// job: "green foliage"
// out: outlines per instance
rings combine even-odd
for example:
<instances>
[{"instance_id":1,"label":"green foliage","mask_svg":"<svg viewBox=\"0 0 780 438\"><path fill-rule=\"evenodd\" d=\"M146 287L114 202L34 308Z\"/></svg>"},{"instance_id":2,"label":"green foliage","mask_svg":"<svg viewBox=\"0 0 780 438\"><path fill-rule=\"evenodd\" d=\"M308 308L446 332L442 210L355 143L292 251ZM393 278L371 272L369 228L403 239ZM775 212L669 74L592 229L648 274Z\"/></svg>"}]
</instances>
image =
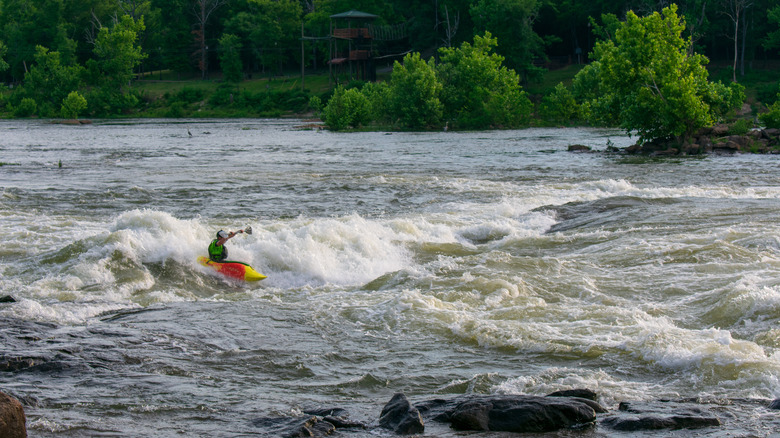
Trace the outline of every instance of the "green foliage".
<instances>
[{"instance_id":1,"label":"green foliage","mask_svg":"<svg viewBox=\"0 0 780 438\"><path fill-rule=\"evenodd\" d=\"M390 122L390 115L391 95L390 86L385 82L381 82L377 83L367 83L362 87L361 92L368 99L369 105L369 119L376 121Z\"/></svg>"},{"instance_id":2,"label":"green foliage","mask_svg":"<svg viewBox=\"0 0 780 438\"><path fill-rule=\"evenodd\" d=\"M745 135L752 129L753 125L752 121L747 119L739 119L732 124L729 128L729 135Z\"/></svg>"},{"instance_id":3,"label":"green foliage","mask_svg":"<svg viewBox=\"0 0 780 438\"><path fill-rule=\"evenodd\" d=\"M440 63L436 71L442 84L441 101L444 108L445 119L453 124L453 127L465 129L481 129L491 127L516 127L528 121L532 105L520 86L517 74L502 65L504 58L490 51L497 45L497 41L488 31L484 37L474 36L474 44L464 43L458 48L440 48Z\"/></svg>"},{"instance_id":4,"label":"green foliage","mask_svg":"<svg viewBox=\"0 0 780 438\"><path fill-rule=\"evenodd\" d=\"M370 114L369 110L370 106L368 98L355 88L347 89L342 86L338 86L330 100L323 110L323 117L324 121L331 130L338 131L343 130L350 127L357 128L370 122Z\"/></svg>"},{"instance_id":5,"label":"green foliage","mask_svg":"<svg viewBox=\"0 0 780 438\"><path fill-rule=\"evenodd\" d=\"M769 49L776 48L780 47L780 5L776 5L775 7L769 10L767 14L768 22L773 24L772 29L765 38L763 42L765 48Z\"/></svg>"},{"instance_id":6,"label":"green foliage","mask_svg":"<svg viewBox=\"0 0 780 438\"><path fill-rule=\"evenodd\" d=\"M303 13L301 3L296 0L246 0L245 7L230 16L226 21L224 27L237 36L248 46L256 49L247 53L252 57L248 61L254 63L258 60L271 71L281 66L292 54L286 50L278 50L279 48L300 47L300 24Z\"/></svg>"},{"instance_id":7,"label":"green foliage","mask_svg":"<svg viewBox=\"0 0 780 438\"><path fill-rule=\"evenodd\" d=\"M524 83L531 79L538 79L544 70L534 65L534 60L547 58L544 52L545 42L533 29L534 21L543 2L536 0L479 0L470 6L470 14L475 25L475 35L486 32L496 36L502 45L495 50L509 59L508 65L523 74Z\"/></svg>"},{"instance_id":8,"label":"green foliage","mask_svg":"<svg viewBox=\"0 0 780 438\"><path fill-rule=\"evenodd\" d=\"M13 115L16 117L29 117L35 114L37 110L37 104L34 99L30 98L23 98L19 104L13 108Z\"/></svg>"},{"instance_id":9,"label":"green foliage","mask_svg":"<svg viewBox=\"0 0 780 438\"><path fill-rule=\"evenodd\" d=\"M241 82L243 78L243 65L240 57L241 47L241 42L238 36L230 34L224 34L219 40L220 51L219 53L220 63L225 81L234 83Z\"/></svg>"},{"instance_id":10,"label":"green foliage","mask_svg":"<svg viewBox=\"0 0 780 438\"><path fill-rule=\"evenodd\" d=\"M571 91L560 82L553 92L543 98L539 110L539 115L545 122L557 125L564 125L579 120L580 114L580 108Z\"/></svg>"},{"instance_id":11,"label":"green foliage","mask_svg":"<svg viewBox=\"0 0 780 438\"><path fill-rule=\"evenodd\" d=\"M77 119L79 114L87 108L87 100L76 91L74 91L69 93L67 97L63 100L61 108L61 114L64 119Z\"/></svg>"},{"instance_id":12,"label":"green foliage","mask_svg":"<svg viewBox=\"0 0 780 438\"><path fill-rule=\"evenodd\" d=\"M440 126L442 114L442 104L439 98L442 86L437 77L433 58L427 62L421 59L419 53L412 53L405 56L402 63L396 61L391 75L390 87L391 91L390 113L393 119L398 120L402 127L414 129L427 128Z\"/></svg>"},{"instance_id":13,"label":"green foliage","mask_svg":"<svg viewBox=\"0 0 780 438\"><path fill-rule=\"evenodd\" d=\"M4 42L0 41L0 72L2 72L8 69L9 65L4 59L7 52L7 47L2 43Z\"/></svg>"},{"instance_id":14,"label":"green foliage","mask_svg":"<svg viewBox=\"0 0 780 438\"><path fill-rule=\"evenodd\" d=\"M714 118L736 102L740 93L736 89L710 83L707 79L706 58L691 51L691 40L682 38L684 23L676 14L677 7L673 5L657 13L641 18L628 11L626 19L615 32L613 39L597 42L593 54L594 62L578 74L578 79L591 81L598 76L598 95L592 96L585 105L585 112L593 122L608 124L616 123L630 133L635 131L642 142L649 140L688 136L700 128L711 124ZM586 85L580 84L575 86L582 93Z\"/></svg>"},{"instance_id":15,"label":"green foliage","mask_svg":"<svg viewBox=\"0 0 780 438\"><path fill-rule=\"evenodd\" d=\"M323 108L322 99L318 96L314 95L310 97L309 102L309 106L311 109L317 113L321 112Z\"/></svg>"},{"instance_id":16,"label":"green foliage","mask_svg":"<svg viewBox=\"0 0 780 438\"><path fill-rule=\"evenodd\" d=\"M34 58L35 62L26 74L22 94L35 100L42 107L54 108L59 106L68 94L79 89L82 83L81 78L84 69L79 66L62 66L60 52L51 51L41 46L37 46Z\"/></svg>"},{"instance_id":17,"label":"green foliage","mask_svg":"<svg viewBox=\"0 0 780 438\"><path fill-rule=\"evenodd\" d=\"M96 79L99 86L119 92L125 87L127 87L133 76L133 70L146 56L140 46L136 45L138 34L145 29L143 18L136 21L128 15L124 15L110 27L101 27L98 33L93 51L98 61L93 68L97 69L99 75Z\"/></svg>"},{"instance_id":18,"label":"green foliage","mask_svg":"<svg viewBox=\"0 0 780 438\"><path fill-rule=\"evenodd\" d=\"M780 92L777 95L777 100L769 107L767 112L759 114L759 120L763 123L766 128L780 129Z\"/></svg>"},{"instance_id":19,"label":"green foliage","mask_svg":"<svg viewBox=\"0 0 780 438\"><path fill-rule=\"evenodd\" d=\"M205 92L203 89L188 87L186 87L181 89L168 99L173 102L182 102L187 104L191 104L203 100L205 96Z\"/></svg>"}]
</instances>

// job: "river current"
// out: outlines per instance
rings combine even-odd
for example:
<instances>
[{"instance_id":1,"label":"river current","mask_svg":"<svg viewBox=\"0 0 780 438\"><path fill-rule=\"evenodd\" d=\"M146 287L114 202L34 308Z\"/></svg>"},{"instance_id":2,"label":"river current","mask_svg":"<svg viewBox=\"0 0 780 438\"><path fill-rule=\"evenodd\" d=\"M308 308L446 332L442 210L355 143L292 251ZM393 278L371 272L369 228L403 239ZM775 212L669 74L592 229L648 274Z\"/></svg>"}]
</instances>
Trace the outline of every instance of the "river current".
<instances>
[{"instance_id":1,"label":"river current","mask_svg":"<svg viewBox=\"0 0 780 438\"><path fill-rule=\"evenodd\" d=\"M0 359L39 358L43 365L0 375L0 390L24 401L30 437L274 435L256 419L294 417L310 407L345 407L353 420L372 424L395 392L404 392L412 402L460 394L547 394L560 389L591 388L611 410L621 401L687 398L743 400L730 408L723 427L696 431L697 436L770 436L780 427L779 417L762 407L780 394L780 155L745 155L655 159L566 151L570 144L583 144L601 152L610 144L623 148L636 140L614 130L561 128L478 132L394 133L335 133L302 127L303 120L100 120L90 125L66 126L40 121L0 121L0 295L11 295L17 302L0 304ZM269 278L258 283L232 283L196 263L217 231L248 227L254 231L229 240L230 258L247 262ZM598 428L580 433L563 432L549 436L627 436ZM426 424L426 436L468 436L440 426Z\"/></svg>"}]
</instances>

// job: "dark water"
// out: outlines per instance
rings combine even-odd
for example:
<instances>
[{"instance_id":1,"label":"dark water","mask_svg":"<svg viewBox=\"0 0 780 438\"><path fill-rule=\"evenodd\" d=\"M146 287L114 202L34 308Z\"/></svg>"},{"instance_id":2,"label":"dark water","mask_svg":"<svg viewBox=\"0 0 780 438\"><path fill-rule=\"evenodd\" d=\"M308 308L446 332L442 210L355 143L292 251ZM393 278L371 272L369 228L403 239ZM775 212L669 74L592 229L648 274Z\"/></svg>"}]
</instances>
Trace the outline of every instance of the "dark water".
<instances>
[{"instance_id":1,"label":"dark water","mask_svg":"<svg viewBox=\"0 0 780 438\"><path fill-rule=\"evenodd\" d=\"M780 157L754 155L657 160L565 152L569 144L628 146L632 140L614 131L587 129L545 129L460 133L335 133L298 129L299 122L273 120L183 121L151 120L72 127L37 121L0 122L0 234L0 295L11 294L18 302L0 305L0 360L31 360L38 365L0 374L0 390L24 400L30 436L207 436L276 435L263 419L292 417L311 407L344 407L356 421L376 422L383 405L398 391L414 401L467 393L545 394L562 389L586 387L597 391L604 406L614 409L619 401L694 397L731 403L706 405L722 418L722 428L667 433L674 436L771 436L780 425L777 414L766 409L769 400L780 397L780 225ZM255 231L230 240L231 257L250 263L269 278L259 283L235 284L216 276L195 262L217 230L249 226ZM563 432L556 436L623 436L600 427L582 432ZM435 424L426 424L426 436L468 436Z\"/></svg>"}]
</instances>

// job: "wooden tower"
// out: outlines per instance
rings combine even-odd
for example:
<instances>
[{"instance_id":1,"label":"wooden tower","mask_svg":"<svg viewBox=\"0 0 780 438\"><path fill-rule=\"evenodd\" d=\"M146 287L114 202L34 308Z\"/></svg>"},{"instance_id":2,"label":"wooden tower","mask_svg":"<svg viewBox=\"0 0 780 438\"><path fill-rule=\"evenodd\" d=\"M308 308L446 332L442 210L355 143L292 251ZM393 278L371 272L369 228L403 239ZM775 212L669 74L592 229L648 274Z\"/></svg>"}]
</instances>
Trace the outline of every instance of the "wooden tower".
<instances>
[{"instance_id":1,"label":"wooden tower","mask_svg":"<svg viewBox=\"0 0 780 438\"><path fill-rule=\"evenodd\" d=\"M376 81L376 68L373 55L374 43L371 23L379 16L354 10L342 13L331 15L330 34L329 63L330 81L334 81L336 72L347 73L350 79L357 79L367 81Z\"/></svg>"}]
</instances>

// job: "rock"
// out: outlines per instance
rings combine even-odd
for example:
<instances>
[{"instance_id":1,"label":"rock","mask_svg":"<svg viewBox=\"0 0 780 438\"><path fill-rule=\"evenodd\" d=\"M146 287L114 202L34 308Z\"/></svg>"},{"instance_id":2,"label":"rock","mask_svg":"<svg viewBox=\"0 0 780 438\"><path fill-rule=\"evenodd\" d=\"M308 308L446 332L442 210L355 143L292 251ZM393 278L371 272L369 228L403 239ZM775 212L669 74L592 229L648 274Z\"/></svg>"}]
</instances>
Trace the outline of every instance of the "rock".
<instances>
[{"instance_id":1,"label":"rock","mask_svg":"<svg viewBox=\"0 0 780 438\"><path fill-rule=\"evenodd\" d=\"M776 410L780 410L780 398L777 398L770 403L769 408L770 409Z\"/></svg>"},{"instance_id":2,"label":"rock","mask_svg":"<svg viewBox=\"0 0 780 438\"><path fill-rule=\"evenodd\" d=\"M323 421L327 422L333 425L336 429L349 428L361 428L365 429L366 425L362 423L354 421L349 420L342 416L324 416Z\"/></svg>"},{"instance_id":3,"label":"rock","mask_svg":"<svg viewBox=\"0 0 780 438\"><path fill-rule=\"evenodd\" d=\"M331 434L336 428L330 423L320 420L317 416L312 416L302 421L290 432L284 436L289 438L306 437L322 437Z\"/></svg>"},{"instance_id":4,"label":"rock","mask_svg":"<svg viewBox=\"0 0 780 438\"><path fill-rule=\"evenodd\" d=\"M619 406L620 413L615 416L604 419L600 424L619 431L635 431L669 429L690 429L720 426L721 422L719 418L699 408L693 408L688 405L669 402L642 403L636 402L621 402Z\"/></svg>"},{"instance_id":5,"label":"rock","mask_svg":"<svg viewBox=\"0 0 780 438\"><path fill-rule=\"evenodd\" d=\"M0 392L0 437L5 438L23 438L27 437L26 424L26 420L23 408L20 402L4 393Z\"/></svg>"},{"instance_id":6,"label":"rock","mask_svg":"<svg viewBox=\"0 0 780 438\"><path fill-rule=\"evenodd\" d=\"M397 392L385 406L382 411L379 421L381 427L392 430L398 434L414 434L424 432L424 423L419 410L411 405L405 395Z\"/></svg>"},{"instance_id":7,"label":"rock","mask_svg":"<svg viewBox=\"0 0 780 438\"><path fill-rule=\"evenodd\" d=\"M474 396L458 403L439 418L448 418L453 428L457 430L469 430L515 432L548 432L566 428L572 428L595 422L596 414L593 408L582 399L575 398L524 396Z\"/></svg>"},{"instance_id":8,"label":"rock","mask_svg":"<svg viewBox=\"0 0 780 438\"><path fill-rule=\"evenodd\" d=\"M574 397L591 400L596 402L599 396L593 391L589 389L572 389L570 390L563 390L554 392L547 395L547 397Z\"/></svg>"},{"instance_id":9,"label":"rock","mask_svg":"<svg viewBox=\"0 0 780 438\"><path fill-rule=\"evenodd\" d=\"M5 295L5 296L0 297L0 303L13 303L17 301L13 298L13 297L9 295Z\"/></svg>"},{"instance_id":10,"label":"rock","mask_svg":"<svg viewBox=\"0 0 780 438\"><path fill-rule=\"evenodd\" d=\"M729 130L729 125L720 124L718 125L717 125L712 128L711 135L720 136L722 136L728 134Z\"/></svg>"},{"instance_id":11,"label":"rock","mask_svg":"<svg viewBox=\"0 0 780 438\"><path fill-rule=\"evenodd\" d=\"M574 145L569 145L568 147L568 151L571 152L590 152L591 148L587 146L583 145L576 144Z\"/></svg>"}]
</instances>

